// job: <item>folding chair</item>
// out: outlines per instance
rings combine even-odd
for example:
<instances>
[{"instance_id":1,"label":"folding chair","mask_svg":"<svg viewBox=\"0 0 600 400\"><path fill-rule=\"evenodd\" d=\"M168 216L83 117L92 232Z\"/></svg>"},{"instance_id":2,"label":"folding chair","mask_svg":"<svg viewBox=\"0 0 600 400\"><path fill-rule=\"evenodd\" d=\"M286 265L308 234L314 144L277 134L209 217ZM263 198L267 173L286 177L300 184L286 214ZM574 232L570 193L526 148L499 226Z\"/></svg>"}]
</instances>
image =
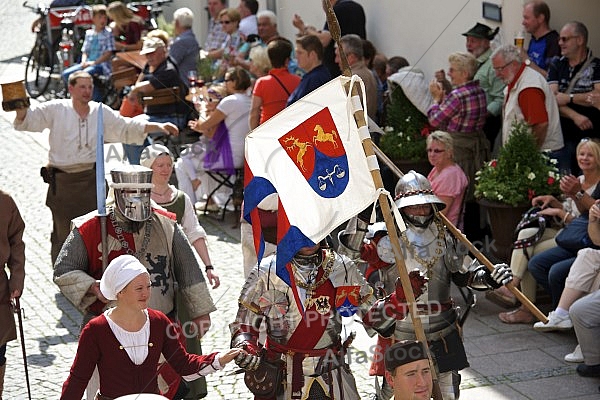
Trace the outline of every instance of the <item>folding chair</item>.
<instances>
[{"instance_id":1,"label":"folding chair","mask_svg":"<svg viewBox=\"0 0 600 400\"><path fill-rule=\"evenodd\" d=\"M226 171L218 170L206 171L206 174L212 178L217 184L215 188L208 194L206 203L203 209L203 213L206 214L208 210L209 201L216 192L223 187L232 188L232 193L228 198L220 214L219 220L223 221L225 217L225 213L230 202L234 205L236 213L238 211L243 199L243 168L235 169L235 174L230 174Z\"/></svg>"}]
</instances>

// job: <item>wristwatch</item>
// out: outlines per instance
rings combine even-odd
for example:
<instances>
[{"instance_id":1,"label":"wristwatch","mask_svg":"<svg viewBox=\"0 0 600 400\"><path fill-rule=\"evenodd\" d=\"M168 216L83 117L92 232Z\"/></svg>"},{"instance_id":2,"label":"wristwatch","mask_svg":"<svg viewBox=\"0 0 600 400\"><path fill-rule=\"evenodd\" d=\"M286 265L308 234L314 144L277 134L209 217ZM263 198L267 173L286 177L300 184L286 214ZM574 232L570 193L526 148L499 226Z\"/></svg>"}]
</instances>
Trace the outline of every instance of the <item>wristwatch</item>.
<instances>
[{"instance_id":1,"label":"wristwatch","mask_svg":"<svg viewBox=\"0 0 600 400\"><path fill-rule=\"evenodd\" d=\"M526 66L530 66L531 65L531 61L530 59L526 59L524 62L524 63Z\"/></svg>"},{"instance_id":2,"label":"wristwatch","mask_svg":"<svg viewBox=\"0 0 600 400\"><path fill-rule=\"evenodd\" d=\"M574 94L569 94L569 104L573 104L574 100Z\"/></svg>"},{"instance_id":3,"label":"wristwatch","mask_svg":"<svg viewBox=\"0 0 600 400\"><path fill-rule=\"evenodd\" d=\"M584 196L585 195L585 191L583 189L579 191L575 194L575 196L577 200L581 200Z\"/></svg>"}]
</instances>

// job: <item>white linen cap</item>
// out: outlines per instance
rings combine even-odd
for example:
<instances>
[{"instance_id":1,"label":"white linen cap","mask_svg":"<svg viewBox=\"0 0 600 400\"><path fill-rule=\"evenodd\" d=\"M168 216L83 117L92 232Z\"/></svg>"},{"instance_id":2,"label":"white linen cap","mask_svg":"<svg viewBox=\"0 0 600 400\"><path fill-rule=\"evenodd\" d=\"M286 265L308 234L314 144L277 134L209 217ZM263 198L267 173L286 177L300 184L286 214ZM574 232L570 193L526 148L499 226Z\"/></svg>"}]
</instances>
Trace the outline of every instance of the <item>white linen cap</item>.
<instances>
[{"instance_id":1,"label":"white linen cap","mask_svg":"<svg viewBox=\"0 0 600 400\"><path fill-rule=\"evenodd\" d=\"M117 300L117 294L134 279L142 273L148 273L147 269L132 255L121 255L110 262L103 275L100 282L100 290L106 299L111 300Z\"/></svg>"}]
</instances>

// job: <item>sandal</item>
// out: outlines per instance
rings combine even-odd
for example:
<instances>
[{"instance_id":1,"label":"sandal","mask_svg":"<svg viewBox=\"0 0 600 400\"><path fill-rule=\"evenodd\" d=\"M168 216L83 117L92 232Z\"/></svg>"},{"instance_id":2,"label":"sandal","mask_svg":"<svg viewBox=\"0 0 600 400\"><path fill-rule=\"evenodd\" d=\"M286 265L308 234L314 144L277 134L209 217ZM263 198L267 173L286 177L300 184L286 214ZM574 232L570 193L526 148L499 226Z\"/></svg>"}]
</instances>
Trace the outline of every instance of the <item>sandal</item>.
<instances>
[{"instance_id":1,"label":"sandal","mask_svg":"<svg viewBox=\"0 0 600 400\"><path fill-rule=\"evenodd\" d=\"M485 297L489 300L496 304L506 308L512 308L516 306L518 302L517 298L507 288L503 286L503 287L493 290L486 292Z\"/></svg>"},{"instance_id":2,"label":"sandal","mask_svg":"<svg viewBox=\"0 0 600 400\"><path fill-rule=\"evenodd\" d=\"M530 324L535 323L536 319L533 314L532 314L527 310L522 308L518 308L514 310L509 312L503 312L498 314L499 319L504 323L511 324Z\"/></svg>"}]
</instances>

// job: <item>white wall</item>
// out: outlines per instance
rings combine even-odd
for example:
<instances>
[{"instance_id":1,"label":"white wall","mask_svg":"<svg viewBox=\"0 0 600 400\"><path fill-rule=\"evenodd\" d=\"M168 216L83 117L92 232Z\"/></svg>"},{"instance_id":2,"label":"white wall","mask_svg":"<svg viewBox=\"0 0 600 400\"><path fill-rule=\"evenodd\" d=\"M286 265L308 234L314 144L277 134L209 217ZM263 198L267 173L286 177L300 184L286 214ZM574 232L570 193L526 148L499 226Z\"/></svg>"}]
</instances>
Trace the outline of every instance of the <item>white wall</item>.
<instances>
[{"instance_id":1,"label":"white wall","mask_svg":"<svg viewBox=\"0 0 600 400\"><path fill-rule=\"evenodd\" d=\"M447 58L450 53L456 51L465 51L465 40L461 33L465 32L479 21L492 27L501 26L500 32L494 43L511 43L515 33L521 29L522 11L523 0L486 0L502 6L503 21L499 23L482 19L482 0L355 0L365 8L367 19L367 36L381 52L389 56L400 55L406 57L410 63L422 69L428 76L432 76L434 71L440 68L447 68ZM551 9L551 27L559 31L564 23L571 20L580 20L590 29L590 47L600 55L600 13L599 0L546 0ZM275 4L274 12L278 15L278 26L280 34L290 39L294 38L296 31L291 22L295 13L301 15L306 23L321 28L325 21L325 15L322 9L321 0L259 0L261 10L266 9L268 4ZM192 9L196 15L194 30L202 45L205 37L207 16L205 10L208 0L175 0L169 15L169 10L165 9L168 21L175 8L186 6ZM237 7L239 0L229 0L230 7Z\"/></svg>"}]
</instances>

